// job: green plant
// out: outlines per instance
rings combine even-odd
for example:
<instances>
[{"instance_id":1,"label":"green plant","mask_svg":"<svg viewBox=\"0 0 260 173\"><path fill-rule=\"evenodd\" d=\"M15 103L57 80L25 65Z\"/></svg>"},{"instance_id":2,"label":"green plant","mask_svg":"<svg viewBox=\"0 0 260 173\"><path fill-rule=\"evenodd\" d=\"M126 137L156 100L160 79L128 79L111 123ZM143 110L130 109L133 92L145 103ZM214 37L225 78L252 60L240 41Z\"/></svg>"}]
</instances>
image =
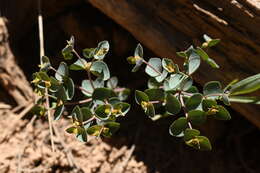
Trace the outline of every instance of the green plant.
<instances>
[{"instance_id":1,"label":"green plant","mask_svg":"<svg viewBox=\"0 0 260 173\"><path fill-rule=\"evenodd\" d=\"M136 103L140 105L146 114L153 120L157 120L163 117L171 116L175 115L176 119L169 127L169 134L176 137L182 137L187 145L199 150L211 150L211 144L208 138L200 135L200 131L194 128L206 122L207 118L213 118L219 120L230 120L231 116L226 108L219 103L222 102L229 107L231 101L232 102L251 103L260 104L260 98L258 97L236 96L239 95L246 94L258 90L260 87L260 74L252 76L240 81L236 80L233 81L223 89L220 82L216 81L209 82L204 85L202 93L193 84L192 74L198 69L202 60L206 62L213 68L219 68L219 65L212 59L208 55L204 49L214 46L221 40L217 39L212 39L208 36L204 35L205 42L199 47L190 46L186 51L177 52L177 55L184 59L183 70L181 71L178 66L171 59L165 58L150 58L147 62L143 57L143 48L139 43L136 48L133 56L127 58L128 62L135 65L131 72L135 72L140 68L142 64L146 64L145 71L151 78L148 81L148 88L144 91L135 90L135 97Z\"/></svg>"},{"instance_id":2,"label":"green plant","mask_svg":"<svg viewBox=\"0 0 260 173\"><path fill-rule=\"evenodd\" d=\"M35 86L35 91L40 97L34 110L35 111L44 116L46 111L46 94L50 99L51 110L53 110L54 120L59 120L66 107L68 111L71 110L68 117L72 119L72 126L66 129L67 133L75 134L80 141L86 142L88 135L99 137L101 136L110 137L121 125L116 121L117 117L126 115L130 108L130 104L122 101L127 99L130 89L118 87L118 81L117 77L110 77L110 71L107 65L103 60L108 52L109 50L109 43L105 41L100 42L96 48L84 49L82 53L84 57L83 59L74 49L74 37L71 37L66 46L62 51L62 54L65 60L72 60L76 56L77 60L68 67L65 62L61 62L58 68L56 69L52 66L48 57L44 56L41 59L41 63L39 72L34 73L32 82ZM75 85L73 80L68 73L72 70L77 71L85 71L88 79L82 81L80 86ZM86 99L74 101L74 94L77 88Z\"/></svg>"},{"instance_id":3,"label":"green plant","mask_svg":"<svg viewBox=\"0 0 260 173\"><path fill-rule=\"evenodd\" d=\"M191 75L199 68L202 59L214 68L219 68L216 62L208 56L204 49L215 45L221 40L212 38L204 35L205 42L199 47L195 48L192 46L186 50L176 54L184 59L183 70L181 71L178 66L171 59L165 58L150 58L147 62L143 57L143 48L139 43L135 51L134 56L127 58L128 62L135 65L132 71L135 72L140 68L142 64L146 65L145 72L151 77L148 81L148 88L144 92L135 90L135 100L152 120L157 120L163 117L185 114L176 119L169 127L169 131L172 136L182 137L187 145L200 150L211 150L211 144L207 137L200 135L200 131L192 127L203 124L207 118L213 118L221 120L228 120L232 118L229 113L223 106L219 104L219 100L228 106L232 102L251 103L260 104L260 97L239 96L258 90L260 87L260 74L252 76L241 81L235 80L224 88L219 81L212 81L205 84L202 94L193 83ZM82 51L83 57L78 54L74 48L74 37L71 37L66 46L61 52L65 60L73 60L74 56L78 59L68 67L67 63L61 62L57 70L52 66L48 57L44 56L41 59L41 63L39 72L34 73L32 82L35 86L35 91L40 96L33 110L36 114L45 115L50 104L50 110L53 111L54 120L58 120L62 116L65 109L69 112L67 117L72 119L72 126L66 129L67 133L75 134L80 141L86 142L89 135L99 137L110 137L121 125L116 121L117 117L126 115L130 108L130 104L124 102L130 93L130 89L118 87L118 79L115 77L110 77L110 71L106 63L103 61L109 50L109 43L105 41L100 42L96 48L87 48ZM86 72L87 79L83 80L80 85L76 85L68 73L72 70L75 71ZM74 93L77 88L86 99L75 101Z\"/></svg>"}]
</instances>

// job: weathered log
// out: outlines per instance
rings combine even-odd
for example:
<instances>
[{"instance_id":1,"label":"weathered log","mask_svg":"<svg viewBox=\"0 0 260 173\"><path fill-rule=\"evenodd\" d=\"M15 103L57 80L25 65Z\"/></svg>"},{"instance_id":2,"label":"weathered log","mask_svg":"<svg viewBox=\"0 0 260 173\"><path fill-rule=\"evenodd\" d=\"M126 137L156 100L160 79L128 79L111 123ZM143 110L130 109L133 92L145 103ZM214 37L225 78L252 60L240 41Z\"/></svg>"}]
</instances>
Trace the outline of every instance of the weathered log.
<instances>
[{"instance_id":1,"label":"weathered log","mask_svg":"<svg viewBox=\"0 0 260 173\"><path fill-rule=\"evenodd\" d=\"M14 99L17 103L19 105L24 105L33 98L33 92L31 87L22 71L17 64L13 55L10 49L8 41L8 34L7 29L5 25L5 21L7 21L3 18L0 18L0 83L5 89Z\"/></svg>"},{"instance_id":2,"label":"weathered log","mask_svg":"<svg viewBox=\"0 0 260 173\"><path fill-rule=\"evenodd\" d=\"M140 42L153 51L160 57L167 57L174 58L174 62L181 63L181 59L175 57L176 51L188 46L192 42L197 45L202 43L202 35L205 33L211 36L222 40L221 44L217 46L214 50L210 50L210 55L221 65L221 70L217 71L206 65L202 65L202 67L195 76L195 80L201 84L211 80L219 80L227 83L234 78L243 78L258 73L260 68L260 62L258 58L260 54L260 32L259 3L253 3L249 0L232 1L228 0L221 0L223 1L213 0L209 1L205 0L155 0L151 1L143 0L134 1L102 0L86 0L89 2L134 35ZM259 105L251 105L233 104L232 107L243 114L248 119L260 128Z\"/></svg>"}]
</instances>

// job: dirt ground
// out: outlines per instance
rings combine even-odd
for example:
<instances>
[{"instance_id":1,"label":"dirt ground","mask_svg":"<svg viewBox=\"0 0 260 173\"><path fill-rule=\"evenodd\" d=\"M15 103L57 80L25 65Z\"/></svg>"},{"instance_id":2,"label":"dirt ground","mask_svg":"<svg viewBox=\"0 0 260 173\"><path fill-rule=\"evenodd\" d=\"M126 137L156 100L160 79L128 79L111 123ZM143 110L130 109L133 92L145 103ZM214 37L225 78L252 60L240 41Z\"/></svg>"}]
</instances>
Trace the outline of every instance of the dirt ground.
<instances>
[{"instance_id":1,"label":"dirt ground","mask_svg":"<svg viewBox=\"0 0 260 173\"><path fill-rule=\"evenodd\" d=\"M213 151L209 152L198 152L185 146L181 140L169 136L167 132L167 126L173 120L167 119L153 123L134 108L137 112L132 112L127 118L120 120L123 123L121 129L113 138L104 140L92 139L87 143L82 143L78 141L72 136L67 134L64 130L68 125L69 121L65 119L54 123L56 132L54 139L56 151L52 153L51 149L48 125L47 121L43 118L27 117L19 120L19 115L13 114L9 109L1 110L0 117L1 136L0 139L0 173L25 172L46 172L64 173L68 172L101 173L164 173L177 172L183 173L190 172L194 173L208 172L212 173L225 172L238 173L243 172L256 173L260 171L259 163L260 145L259 136L259 130L254 127L245 120L238 116L234 116L232 121L225 123L221 122L222 126L209 122L209 127L202 129L204 134L210 134L209 138L213 141ZM218 133L211 133L217 125L221 127Z\"/></svg>"}]
</instances>

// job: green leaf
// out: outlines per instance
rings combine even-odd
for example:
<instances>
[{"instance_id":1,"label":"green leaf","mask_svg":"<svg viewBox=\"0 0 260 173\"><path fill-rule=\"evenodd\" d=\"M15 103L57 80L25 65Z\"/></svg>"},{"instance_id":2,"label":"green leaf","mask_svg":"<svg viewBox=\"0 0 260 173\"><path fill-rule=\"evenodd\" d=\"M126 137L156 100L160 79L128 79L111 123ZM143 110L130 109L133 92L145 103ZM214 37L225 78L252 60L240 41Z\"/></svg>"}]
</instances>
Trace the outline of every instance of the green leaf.
<instances>
[{"instance_id":1,"label":"green leaf","mask_svg":"<svg viewBox=\"0 0 260 173\"><path fill-rule=\"evenodd\" d=\"M59 120L65 108L63 104L55 108L54 116L54 120Z\"/></svg>"},{"instance_id":2,"label":"green leaf","mask_svg":"<svg viewBox=\"0 0 260 173\"><path fill-rule=\"evenodd\" d=\"M162 84L158 82L155 78L150 78L148 81L148 88L150 89L155 88L159 88Z\"/></svg>"},{"instance_id":3,"label":"green leaf","mask_svg":"<svg viewBox=\"0 0 260 173\"><path fill-rule=\"evenodd\" d=\"M209 82L205 84L203 89L203 93L205 96L215 94L222 94L223 92L222 88L221 90L222 87L220 83L221 82L216 81L212 81L210 82ZM212 96L209 98L215 98L218 96Z\"/></svg>"},{"instance_id":4,"label":"green leaf","mask_svg":"<svg viewBox=\"0 0 260 173\"><path fill-rule=\"evenodd\" d=\"M66 79L65 85L67 89L66 92L67 92L68 100L71 100L73 97L75 92L75 88L73 80L70 78L69 77L67 81Z\"/></svg>"},{"instance_id":5,"label":"green leaf","mask_svg":"<svg viewBox=\"0 0 260 173\"><path fill-rule=\"evenodd\" d=\"M143 49L140 43L139 43L136 48L134 54L135 57L138 57L143 58Z\"/></svg>"},{"instance_id":6,"label":"green leaf","mask_svg":"<svg viewBox=\"0 0 260 173\"><path fill-rule=\"evenodd\" d=\"M135 92L135 100L137 104L141 105L142 102L145 101L143 102L148 102L149 100L149 99L148 95L144 92L137 90Z\"/></svg>"},{"instance_id":7,"label":"green leaf","mask_svg":"<svg viewBox=\"0 0 260 173\"><path fill-rule=\"evenodd\" d=\"M164 101L164 93L163 89L146 89L145 92L147 94L150 101Z\"/></svg>"},{"instance_id":8,"label":"green leaf","mask_svg":"<svg viewBox=\"0 0 260 173\"><path fill-rule=\"evenodd\" d=\"M192 110L188 112L188 118L191 123L195 125L200 125L206 121L206 113L204 111L196 110Z\"/></svg>"},{"instance_id":9,"label":"green leaf","mask_svg":"<svg viewBox=\"0 0 260 173\"><path fill-rule=\"evenodd\" d=\"M76 137L80 142L87 142L87 135L85 129L81 127L77 127L78 131L78 135L77 133Z\"/></svg>"},{"instance_id":10,"label":"green leaf","mask_svg":"<svg viewBox=\"0 0 260 173\"><path fill-rule=\"evenodd\" d=\"M67 133L72 134L77 134L78 133L77 129L78 128L73 126L66 129L66 131Z\"/></svg>"},{"instance_id":11,"label":"green leaf","mask_svg":"<svg viewBox=\"0 0 260 173\"><path fill-rule=\"evenodd\" d=\"M166 70L162 70L164 71L160 74L162 75L160 75L156 77L155 76L156 81L161 82L167 77L168 73Z\"/></svg>"},{"instance_id":12,"label":"green leaf","mask_svg":"<svg viewBox=\"0 0 260 173\"><path fill-rule=\"evenodd\" d=\"M148 62L149 65L146 66L145 71L146 73L152 77L156 77L161 75L162 71L162 63L160 58L150 58Z\"/></svg>"},{"instance_id":13,"label":"green leaf","mask_svg":"<svg viewBox=\"0 0 260 173\"><path fill-rule=\"evenodd\" d=\"M200 135L200 131L199 130L187 128L184 132L184 141L188 141L194 138L195 137Z\"/></svg>"},{"instance_id":14,"label":"green leaf","mask_svg":"<svg viewBox=\"0 0 260 173\"><path fill-rule=\"evenodd\" d=\"M94 57L95 49L96 48L87 48L83 49L83 56L86 58L93 58Z\"/></svg>"},{"instance_id":15,"label":"green leaf","mask_svg":"<svg viewBox=\"0 0 260 173\"><path fill-rule=\"evenodd\" d=\"M155 116L155 112L154 105L152 103L148 103L146 107L145 108L145 114L151 118Z\"/></svg>"},{"instance_id":16,"label":"green leaf","mask_svg":"<svg viewBox=\"0 0 260 173\"><path fill-rule=\"evenodd\" d=\"M94 52L94 58L98 60L102 60L108 52L109 50L109 45L108 41L104 41L100 42Z\"/></svg>"},{"instance_id":17,"label":"green leaf","mask_svg":"<svg viewBox=\"0 0 260 173\"><path fill-rule=\"evenodd\" d=\"M103 126L99 125L94 125L90 127L87 129L87 134L91 135L92 136L100 136L101 132L103 128Z\"/></svg>"},{"instance_id":18,"label":"green leaf","mask_svg":"<svg viewBox=\"0 0 260 173\"><path fill-rule=\"evenodd\" d=\"M215 68L219 68L219 65L212 59L210 58L206 61L211 67Z\"/></svg>"},{"instance_id":19,"label":"green leaf","mask_svg":"<svg viewBox=\"0 0 260 173\"><path fill-rule=\"evenodd\" d=\"M250 93L255 91L259 89L260 89L260 73L255 75L254 75L240 81L231 86L230 93L230 95L237 95Z\"/></svg>"},{"instance_id":20,"label":"green leaf","mask_svg":"<svg viewBox=\"0 0 260 173\"><path fill-rule=\"evenodd\" d=\"M94 90L92 86L91 85L90 81L88 80L83 80L81 84L81 87L84 89L80 91L85 95L89 97L93 95L92 94Z\"/></svg>"},{"instance_id":21,"label":"green leaf","mask_svg":"<svg viewBox=\"0 0 260 173\"><path fill-rule=\"evenodd\" d=\"M218 111L213 115L215 119L222 120L230 120L231 118L230 114L229 113L226 109L226 108L220 105L218 105L217 108Z\"/></svg>"},{"instance_id":22,"label":"green leaf","mask_svg":"<svg viewBox=\"0 0 260 173\"><path fill-rule=\"evenodd\" d=\"M78 59L75 63L71 64L69 68L71 69L69 70L76 70L74 71L80 70L84 70L87 64L87 61L85 59L79 58L81 59Z\"/></svg>"},{"instance_id":23,"label":"green leaf","mask_svg":"<svg viewBox=\"0 0 260 173\"><path fill-rule=\"evenodd\" d=\"M66 47L62 49L62 54L65 60L71 60L73 57L73 52L72 54L73 48L73 46L71 45L66 45Z\"/></svg>"},{"instance_id":24,"label":"green leaf","mask_svg":"<svg viewBox=\"0 0 260 173\"><path fill-rule=\"evenodd\" d=\"M208 111L209 109L215 106L217 106L217 102L215 100L209 99L204 99L203 98L202 105L204 111Z\"/></svg>"},{"instance_id":25,"label":"green leaf","mask_svg":"<svg viewBox=\"0 0 260 173\"><path fill-rule=\"evenodd\" d=\"M107 82L107 87L113 89L117 87L118 83L118 78L114 76L115 77L111 77Z\"/></svg>"},{"instance_id":26,"label":"green leaf","mask_svg":"<svg viewBox=\"0 0 260 173\"><path fill-rule=\"evenodd\" d=\"M187 58L188 56L186 52L184 51L180 51L175 53L180 57Z\"/></svg>"},{"instance_id":27,"label":"green leaf","mask_svg":"<svg viewBox=\"0 0 260 173\"><path fill-rule=\"evenodd\" d=\"M196 86L192 86L187 90L186 91L186 92L191 93L198 93L199 91Z\"/></svg>"},{"instance_id":28,"label":"green leaf","mask_svg":"<svg viewBox=\"0 0 260 173\"><path fill-rule=\"evenodd\" d=\"M200 56L194 51L193 50L189 56L188 63L188 74L190 75L192 74L199 68L200 64Z\"/></svg>"},{"instance_id":29,"label":"green leaf","mask_svg":"<svg viewBox=\"0 0 260 173\"><path fill-rule=\"evenodd\" d=\"M102 132L102 135L106 137L111 137L120 127L120 123L114 122L108 122L104 124L104 128Z\"/></svg>"},{"instance_id":30,"label":"green leaf","mask_svg":"<svg viewBox=\"0 0 260 173\"><path fill-rule=\"evenodd\" d=\"M51 66L49 58L47 56L43 56L41 57L41 61L40 70L43 71L47 71Z\"/></svg>"},{"instance_id":31,"label":"green leaf","mask_svg":"<svg viewBox=\"0 0 260 173\"><path fill-rule=\"evenodd\" d=\"M205 34L204 33L203 37L206 42L205 44L204 42L202 46L203 48L210 47L214 46L220 42L220 39L213 39L208 36Z\"/></svg>"},{"instance_id":32,"label":"green leaf","mask_svg":"<svg viewBox=\"0 0 260 173\"><path fill-rule=\"evenodd\" d=\"M170 94L169 93L166 97L166 103L165 107L167 112L171 114L175 114L179 113L181 109L181 105L179 101L174 95Z\"/></svg>"},{"instance_id":33,"label":"green leaf","mask_svg":"<svg viewBox=\"0 0 260 173\"><path fill-rule=\"evenodd\" d=\"M164 69L165 70L170 73L179 73L179 70L177 65L173 63L173 61L172 60L167 58L163 58L162 61L162 65Z\"/></svg>"},{"instance_id":34,"label":"green leaf","mask_svg":"<svg viewBox=\"0 0 260 173\"><path fill-rule=\"evenodd\" d=\"M57 98L58 100L62 100L62 102L64 102L68 100L68 97L65 89L63 85L62 87L60 87L57 93Z\"/></svg>"},{"instance_id":35,"label":"green leaf","mask_svg":"<svg viewBox=\"0 0 260 173\"><path fill-rule=\"evenodd\" d=\"M244 103L259 104L260 104L260 97L248 96L229 96L229 101L231 102Z\"/></svg>"},{"instance_id":36,"label":"green leaf","mask_svg":"<svg viewBox=\"0 0 260 173\"><path fill-rule=\"evenodd\" d=\"M198 150L204 151L208 151L212 149L212 147L210 142L208 138L204 136L196 136L196 137L185 142L188 146L192 147Z\"/></svg>"},{"instance_id":37,"label":"green leaf","mask_svg":"<svg viewBox=\"0 0 260 173\"><path fill-rule=\"evenodd\" d=\"M108 80L110 77L110 72L108 67L106 63L102 61L95 61L91 66L90 71L95 75L102 78L104 80Z\"/></svg>"},{"instance_id":38,"label":"green leaf","mask_svg":"<svg viewBox=\"0 0 260 173\"><path fill-rule=\"evenodd\" d=\"M63 81L64 78L68 77L69 73L67 65L65 62L61 62L58 68L56 73L55 74L55 78L60 81Z\"/></svg>"},{"instance_id":39,"label":"green leaf","mask_svg":"<svg viewBox=\"0 0 260 173\"><path fill-rule=\"evenodd\" d=\"M126 100L130 94L131 90L130 92L130 89L126 88L124 90L119 92L118 95L119 100L122 101Z\"/></svg>"},{"instance_id":40,"label":"green leaf","mask_svg":"<svg viewBox=\"0 0 260 173\"><path fill-rule=\"evenodd\" d=\"M111 114L112 110L112 106L107 104L105 105L100 105L95 109L95 113L98 118L102 120L107 120Z\"/></svg>"},{"instance_id":41,"label":"green leaf","mask_svg":"<svg viewBox=\"0 0 260 173\"><path fill-rule=\"evenodd\" d=\"M82 123L83 121L83 116L81 110L81 108L77 105L73 108L72 112L73 118L77 120L78 122Z\"/></svg>"},{"instance_id":42,"label":"green leaf","mask_svg":"<svg viewBox=\"0 0 260 173\"><path fill-rule=\"evenodd\" d=\"M205 34L203 34L203 37L206 42L208 42L212 40L212 38Z\"/></svg>"},{"instance_id":43,"label":"green leaf","mask_svg":"<svg viewBox=\"0 0 260 173\"><path fill-rule=\"evenodd\" d=\"M220 42L220 39L212 39L212 40L208 42L208 47L212 47L216 45Z\"/></svg>"},{"instance_id":44,"label":"green leaf","mask_svg":"<svg viewBox=\"0 0 260 173\"><path fill-rule=\"evenodd\" d=\"M170 77L169 82L169 86L171 89L175 89L179 87L179 85L188 77L184 74L172 74Z\"/></svg>"},{"instance_id":45,"label":"green leaf","mask_svg":"<svg viewBox=\"0 0 260 173\"><path fill-rule=\"evenodd\" d=\"M201 104L203 97L203 95L199 93L197 94L192 95L190 98L189 97L185 104L186 105L186 109L189 111L195 109Z\"/></svg>"},{"instance_id":46,"label":"green leaf","mask_svg":"<svg viewBox=\"0 0 260 173\"><path fill-rule=\"evenodd\" d=\"M59 90L60 86L60 84L58 80L51 76L50 79L51 85L49 89L51 92L57 92Z\"/></svg>"},{"instance_id":47,"label":"green leaf","mask_svg":"<svg viewBox=\"0 0 260 173\"><path fill-rule=\"evenodd\" d=\"M177 136L183 132L187 127L188 126L188 122L186 118L185 117L181 117L176 120L170 125L169 130L170 135L175 136Z\"/></svg>"},{"instance_id":48,"label":"green leaf","mask_svg":"<svg viewBox=\"0 0 260 173\"><path fill-rule=\"evenodd\" d=\"M38 78L41 80L46 81L50 81L50 78L46 72L42 71L41 71L37 73Z\"/></svg>"},{"instance_id":49,"label":"green leaf","mask_svg":"<svg viewBox=\"0 0 260 173\"><path fill-rule=\"evenodd\" d=\"M135 65L133 69L132 68L132 72L137 72L140 68L143 63L143 59L138 59L140 60L137 60Z\"/></svg>"},{"instance_id":50,"label":"green leaf","mask_svg":"<svg viewBox=\"0 0 260 173\"><path fill-rule=\"evenodd\" d=\"M215 68L219 68L219 65L212 59L211 59L205 51L199 47L196 49L197 54L205 61L212 67Z\"/></svg>"},{"instance_id":51,"label":"green leaf","mask_svg":"<svg viewBox=\"0 0 260 173\"><path fill-rule=\"evenodd\" d=\"M93 114L91 110L89 109L91 108L86 107L82 107L81 110L82 116L82 120L83 122L88 120L93 117Z\"/></svg>"},{"instance_id":52,"label":"green leaf","mask_svg":"<svg viewBox=\"0 0 260 173\"><path fill-rule=\"evenodd\" d=\"M92 96L93 99L96 100L102 100L102 101L106 99L108 99L112 97L115 97L116 95L112 89L106 88L96 88L93 93Z\"/></svg>"},{"instance_id":53,"label":"green leaf","mask_svg":"<svg viewBox=\"0 0 260 173\"><path fill-rule=\"evenodd\" d=\"M191 86L192 88L193 81L191 77L187 77L181 81L180 85L180 89L184 91L187 91Z\"/></svg>"},{"instance_id":54,"label":"green leaf","mask_svg":"<svg viewBox=\"0 0 260 173\"><path fill-rule=\"evenodd\" d=\"M117 115L121 116L125 116L130 109L130 107L131 105L127 103L123 102L119 102L113 105L113 111L117 110L116 111L118 112L115 112L116 117Z\"/></svg>"}]
</instances>

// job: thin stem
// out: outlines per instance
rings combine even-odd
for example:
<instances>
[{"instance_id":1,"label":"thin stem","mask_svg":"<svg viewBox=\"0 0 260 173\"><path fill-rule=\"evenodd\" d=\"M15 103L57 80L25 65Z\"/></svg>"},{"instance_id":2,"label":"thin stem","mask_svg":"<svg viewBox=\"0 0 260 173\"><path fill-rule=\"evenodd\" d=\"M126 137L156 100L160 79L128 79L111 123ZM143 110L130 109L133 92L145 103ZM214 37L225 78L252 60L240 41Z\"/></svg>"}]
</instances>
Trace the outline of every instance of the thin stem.
<instances>
[{"instance_id":1,"label":"thin stem","mask_svg":"<svg viewBox=\"0 0 260 173\"><path fill-rule=\"evenodd\" d=\"M181 94L187 96L193 96L194 94L193 93L189 93L187 92L181 91Z\"/></svg>"},{"instance_id":2,"label":"thin stem","mask_svg":"<svg viewBox=\"0 0 260 173\"><path fill-rule=\"evenodd\" d=\"M44 41L43 26L43 22L41 8L41 0L38 0L38 23L39 35L40 51L40 62L42 66L42 64L41 57L44 56ZM50 109L49 101L48 90L49 89L45 88L46 107L47 111L49 127L51 143L52 151L53 153L55 150L55 149L53 137L52 120Z\"/></svg>"},{"instance_id":3,"label":"thin stem","mask_svg":"<svg viewBox=\"0 0 260 173\"><path fill-rule=\"evenodd\" d=\"M63 104L65 105L69 105L82 104L87 103L92 101L92 98L89 98L87 99L74 102L70 102Z\"/></svg>"},{"instance_id":4,"label":"thin stem","mask_svg":"<svg viewBox=\"0 0 260 173\"><path fill-rule=\"evenodd\" d=\"M44 48L44 41L43 26L43 21L41 9L41 0L38 0L38 23L39 35L40 51L40 62L42 65L41 58L41 57L45 55Z\"/></svg>"},{"instance_id":5,"label":"thin stem","mask_svg":"<svg viewBox=\"0 0 260 173\"><path fill-rule=\"evenodd\" d=\"M86 70L87 72L88 78L93 89L95 89L92 78L91 77L90 70ZM82 59L78 53L73 49L72 52L73 50L73 52L78 58L82 63L83 64L85 63L80 59Z\"/></svg>"},{"instance_id":6,"label":"thin stem","mask_svg":"<svg viewBox=\"0 0 260 173\"><path fill-rule=\"evenodd\" d=\"M183 97L180 92L179 95L180 101L184 111L186 119L187 118L188 120L188 112L184 103ZM191 130L192 128L192 126L190 122L188 122L188 125Z\"/></svg>"},{"instance_id":7,"label":"thin stem","mask_svg":"<svg viewBox=\"0 0 260 173\"><path fill-rule=\"evenodd\" d=\"M143 64L144 63L156 72L160 75L162 75L162 73L153 67L153 66L143 59L142 62L143 60Z\"/></svg>"},{"instance_id":8,"label":"thin stem","mask_svg":"<svg viewBox=\"0 0 260 173\"><path fill-rule=\"evenodd\" d=\"M114 88L114 90L113 88L114 92L121 92L125 90L127 88Z\"/></svg>"},{"instance_id":9,"label":"thin stem","mask_svg":"<svg viewBox=\"0 0 260 173\"><path fill-rule=\"evenodd\" d=\"M53 136L53 135L52 120L50 108L49 101L48 90L49 89L45 88L46 106L48 118L49 128L51 141L52 151L53 153L55 150Z\"/></svg>"},{"instance_id":10,"label":"thin stem","mask_svg":"<svg viewBox=\"0 0 260 173\"><path fill-rule=\"evenodd\" d=\"M149 101L149 103L153 104L157 104L163 102L158 100L157 100L155 101Z\"/></svg>"}]
</instances>

